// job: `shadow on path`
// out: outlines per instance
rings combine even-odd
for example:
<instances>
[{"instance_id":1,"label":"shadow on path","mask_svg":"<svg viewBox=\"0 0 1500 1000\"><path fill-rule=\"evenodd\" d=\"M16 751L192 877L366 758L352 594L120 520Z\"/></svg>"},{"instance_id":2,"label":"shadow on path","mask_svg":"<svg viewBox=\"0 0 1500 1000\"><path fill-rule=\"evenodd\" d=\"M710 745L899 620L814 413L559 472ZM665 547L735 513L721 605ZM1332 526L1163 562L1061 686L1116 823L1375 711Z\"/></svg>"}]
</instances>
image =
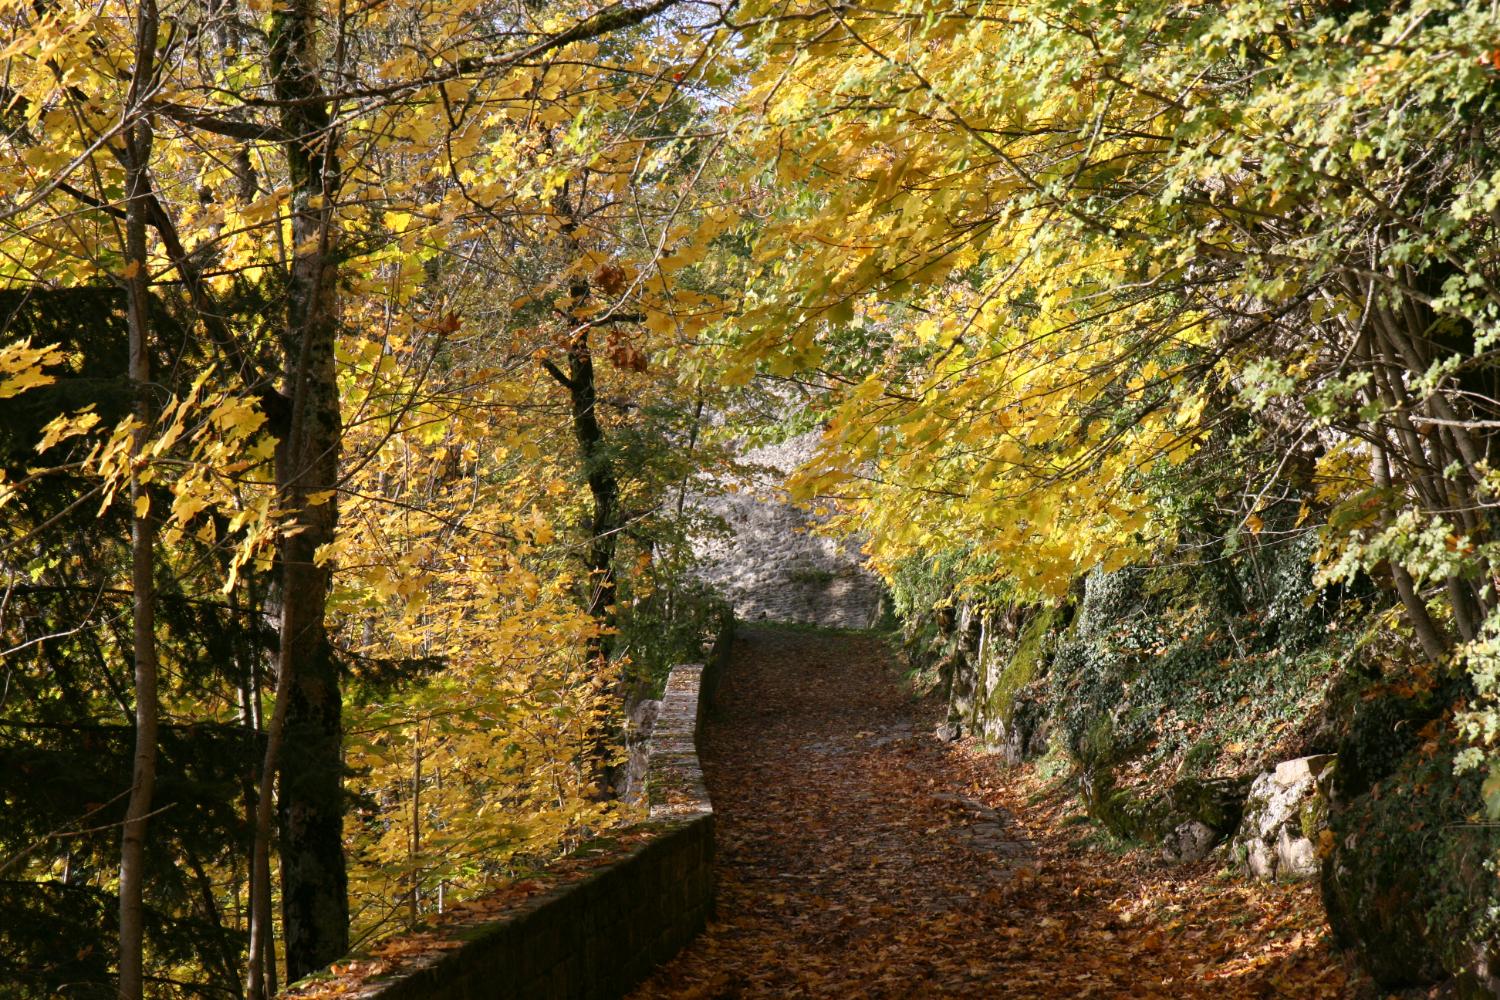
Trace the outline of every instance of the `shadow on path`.
<instances>
[{"instance_id":1,"label":"shadow on path","mask_svg":"<svg viewBox=\"0 0 1500 1000\"><path fill-rule=\"evenodd\" d=\"M701 755L718 822L718 916L702 937L633 993L632 999L1002 997L1006 998L1344 997L1343 973L1314 928L1316 908L1309 889L1223 884L1209 866L1165 868L1141 853L1132 858L1080 844L1080 829L1059 822L1062 798L1047 802L984 756L938 743L932 735L936 711L907 694L882 643L871 636L745 625L726 673ZM1206 936L1205 926L1232 928L1229 937Z\"/></svg>"}]
</instances>

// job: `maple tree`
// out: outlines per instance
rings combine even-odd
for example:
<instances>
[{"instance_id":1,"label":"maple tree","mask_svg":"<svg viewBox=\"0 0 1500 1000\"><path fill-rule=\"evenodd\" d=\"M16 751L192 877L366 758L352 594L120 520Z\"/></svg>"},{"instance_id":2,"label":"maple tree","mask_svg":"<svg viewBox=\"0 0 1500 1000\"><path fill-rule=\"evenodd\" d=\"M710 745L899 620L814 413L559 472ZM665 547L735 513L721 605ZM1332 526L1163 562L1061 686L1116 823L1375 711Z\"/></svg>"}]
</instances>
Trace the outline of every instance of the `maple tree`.
<instances>
[{"instance_id":1,"label":"maple tree","mask_svg":"<svg viewBox=\"0 0 1500 1000\"><path fill-rule=\"evenodd\" d=\"M768 166L754 179L774 207L759 236L731 374L814 372L831 397L822 453L803 473L801 492L844 497L847 527L865 532L874 561L890 576L903 560L942 550L970 553L972 583L1000 580L1055 601L1090 567L1114 568L1170 549L1182 528L1174 492L1213 440L1251 442L1261 479L1245 484L1232 534L1253 540L1285 493L1298 493L1298 529L1321 535L1321 580L1347 582L1366 572L1386 573L1412 635L1430 660L1466 659L1477 697L1468 706L1475 766L1495 739L1490 455L1496 393L1488 354L1495 323L1493 184L1495 12L1460 3L1422 2L1383 7L1245 2L1222 4L885 4L861 9L749 3L735 17L761 58L744 101L743 135Z\"/></svg>"},{"instance_id":2,"label":"maple tree","mask_svg":"<svg viewBox=\"0 0 1500 1000\"><path fill-rule=\"evenodd\" d=\"M357 11L316 3L233 6L8 5L3 274L19 295L9 331L35 325L42 337L9 336L2 350L6 395L46 415L33 439L18 439L7 481L9 577L55 578L69 593L84 581L135 598L135 636L96 644L105 691L115 655L163 643L163 686L154 694L145 661L134 699L138 758L121 885L120 989L204 975L259 997L343 954L349 943L344 749L353 750L356 794L388 808L350 818L364 859L387 866L402 816L409 817L398 899L425 900L429 844L463 845L436 881L451 897L502 872L512 851L554 852L606 808L578 795L591 782L578 735L620 709L611 670L587 656L613 628L616 535L630 527L598 489L582 545L597 552L578 574L569 551L576 466L537 446L557 425L535 362L553 337L576 367L587 361L588 328L608 329L608 358L634 386L590 388L626 399L624 428L649 396L668 409L689 381L653 383L642 339L579 299L567 311L568 333L498 304L586 274L670 351L705 322L706 306L671 293L671 256L697 203L677 193L651 207L642 174L669 166L702 46L701 17L651 27L638 47L607 41L678 6L663 0L642 6L384 5ZM201 721L251 735L259 762L238 755L248 853L222 852L198 874L203 899L249 940L206 938L196 971L165 937L141 943L134 889L149 840L151 716L159 702L171 725ZM48 312L119 281L137 358L126 384L137 412L79 402L77 372L93 365L77 334L48 340ZM118 586L118 562L61 557L55 532L67 526L38 490L62 474L72 491L63 513L133 495L137 539L134 587ZM29 617L7 646L67 661L87 654L101 627L91 616L55 619L56 607ZM657 477L618 473L614 492L649 514L679 462ZM247 631L232 660L204 673L192 643L221 629ZM210 607L219 621L152 623L152 582L172 607ZM582 222L558 190L584 172L604 195ZM518 242L558 246L556 263L512 269ZM55 858L32 843L15 860L40 874ZM415 775L389 770L393 745L407 750ZM284 966L277 960L272 896L280 896ZM108 705L73 712L70 726L110 714ZM29 469L24 455L38 444L53 469ZM459 710L443 704L477 688L488 695ZM216 829L224 847L245 835L232 821ZM360 699L350 700L343 675L352 660ZM391 873L360 869L363 892ZM120 308L107 294L91 319ZM108 548L109 520L93 536ZM599 223L629 218L631 232Z\"/></svg>"}]
</instances>

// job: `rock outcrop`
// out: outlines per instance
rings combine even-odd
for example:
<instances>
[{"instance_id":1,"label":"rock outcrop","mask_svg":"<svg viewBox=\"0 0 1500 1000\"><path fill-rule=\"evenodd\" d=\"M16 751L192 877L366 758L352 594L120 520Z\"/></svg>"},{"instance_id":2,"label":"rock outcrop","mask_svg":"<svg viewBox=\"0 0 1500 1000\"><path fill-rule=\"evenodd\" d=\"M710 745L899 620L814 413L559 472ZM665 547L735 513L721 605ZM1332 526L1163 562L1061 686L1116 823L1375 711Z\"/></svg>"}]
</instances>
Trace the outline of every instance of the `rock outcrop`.
<instances>
[{"instance_id":1,"label":"rock outcrop","mask_svg":"<svg viewBox=\"0 0 1500 1000\"><path fill-rule=\"evenodd\" d=\"M1246 875L1267 880L1286 880L1308 878L1317 874L1320 866L1319 841L1327 828L1329 793L1336 760L1335 755L1316 755L1286 761L1256 777L1252 783L1244 808L1242 821L1232 840L1232 849Z\"/></svg>"},{"instance_id":2,"label":"rock outcrop","mask_svg":"<svg viewBox=\"0 0 1500 1000\"><path fill-rule=\"evenodd\" d=\"M1190 863L1203 860L1222 839L1221 833L1199 820L1190 820L1178 825L1164 837L1161 845L1162 855L1168 861L1179 863Z\"/></svg>"}]
</instances>

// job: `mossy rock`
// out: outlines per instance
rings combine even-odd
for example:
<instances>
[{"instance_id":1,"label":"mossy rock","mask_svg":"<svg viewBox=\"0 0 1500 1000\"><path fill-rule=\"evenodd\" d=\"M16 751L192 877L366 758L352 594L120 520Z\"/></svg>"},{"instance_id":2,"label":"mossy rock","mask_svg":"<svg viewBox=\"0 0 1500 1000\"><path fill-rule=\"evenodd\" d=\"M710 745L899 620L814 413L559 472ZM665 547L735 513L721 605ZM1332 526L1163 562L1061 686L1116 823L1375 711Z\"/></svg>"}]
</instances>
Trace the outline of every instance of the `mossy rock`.
<instances>
[{"instance_id":1,"label":"mossy rock","mask_svg":"<svg viewBox=\"0 0 1500 1000\"><path fill-rule=\"evenodd\" d=\"M1185 822L1194 821L1201 823L1221 835L1227 835L1238 826L1243 815L1249 780L1237 777L1218 777L1203 779L1188 777L1177 781L1165 795L1166 814L1161 821L1164 832Z\"/></svg>"},{"instance_id":2,"label":"mossy rock","mask_svg":"<svg viewBox=\"0 0 1500 1000\"><path fill-rule=\"evenodd\" d=\"M1361 794L1334 797L1329 816L1331 838L1322 871L1323 897L1337 944L1355 951L1376 981L1387 988L1429 985L1458 976L1471 996L1494 996L1480 981L1480 968L1500 954L1500 909L1493 889L1500 852L1500 832L1469 822L1479 802L1479 775L1454 776L1452 763L1458 744L1449 726L1401 757ZM1367 781L1374 768L1366 767L1355 777L1355 788Z\"/></svg>"},{"instance_id":3,"label":"mossy rock","mask_svg":"<svg viewBox=\"0 0 1500 1000\"><path fill-rule=\"evenodd\" d=\"M1014 720L1016 705L1020 692L1044 671L1056 640L1053 628L1062 616L1058 609L1044 606L1033 613L1016 640L1015 648L988 695L986 709L991 718L998 719L1009 729Z\"/></svg>"},{"instance_id":4,"label":"mossy rock","mask_svg":"<svg viewBox=\"0 0 1500 1000\"><path fill-rule=\"evenodd\" d=\"M985 734L991 748L1001 753L1010 764L1017 764L1045 753L1050 717L1045 678L1058 638L1061 624L1068 618L1065 609L1042 606L1030 610L1014 641L1013 646L985 696L983 704L975 706L975 731ZM1002 643L993 643L998 650Z\"/></svg>"},{"instance_id":5,"label":"mossy rock","mask_svg":"<svg viewBox=\"0 0 1500 1000\"><path fill-rule=\"evenodd\" d=\"M1197 823L1207 827L1219 838L1227 836L1240 821L1248 782L1234 776L1205 779L1187 778L1177 782L1162 795L1146 796L1119 786L1108 768L1083 773L1080 788L1089 815L1113 835L1122 839L1146 843L1158 843L1184 823Z\"/></svg>"},{"instance_id":6,"label":"mossy rock","mask_svg":"<svg viewBox=\"0 0 1500 1000\"><path fill-rule=\"evenodd\" d=\"M1304 838L1316 842L1322 831L1328 827L1329 806L1326 797L1320 794L1309 796L1303 803L1299 811L1298 822L1300 832Z\"/></svg>"},{"instance_id":7,"label":"mossy rock","mask_svg":"<svg viewBox=\"0 0 1500 1000\"><path fill-rule=\"evenodd\" d=\"M1155 842L1160 824L1158 810L1154 809L1155 804L1115 784L1112 778L1082 782L1080 787L1088 814L1111 834L1123 840L1137 842Z\"/></svg>"}]
</instances>

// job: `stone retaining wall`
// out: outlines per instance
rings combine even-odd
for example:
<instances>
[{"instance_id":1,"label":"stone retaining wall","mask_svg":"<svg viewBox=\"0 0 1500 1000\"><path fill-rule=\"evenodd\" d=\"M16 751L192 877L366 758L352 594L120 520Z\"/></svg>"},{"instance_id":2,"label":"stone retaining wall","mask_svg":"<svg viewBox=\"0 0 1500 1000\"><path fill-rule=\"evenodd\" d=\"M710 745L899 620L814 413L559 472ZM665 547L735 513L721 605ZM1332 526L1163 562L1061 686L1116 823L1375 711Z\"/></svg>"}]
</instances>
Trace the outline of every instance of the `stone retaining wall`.
<instances>
[{"instance_id":1,"label":"stone retaining wall","mask_svg":"<svg viewBox=\"0 0 1500 1000\"><path fill-rule=\"evenodd\" d=\"M745 621L797 622L828 627L863 629L875 626L880 614L883 586L864 564L857 542L839 541L816 532L821 517L791 502L783 484L787 475L813 455L822 432L814 431L781 443L745 450L739 457L745 477L734 480L739 492L706 491L691 498L695 507L721 520L729 534L700 536L694 540L694 550L700 559L699 576L733 604L736 616Z\"/></svg>"},{"instance_id":2,"label":"stone retaining wall","mask_svg":"<svg viewBox=\"0 0 1500 1000\"><path fill-rule=\"evenodd\" d=\"M499 920L444 930L457 943L415 968L403 970L354 994L370 1000L598 1000L621 997L701 931L713 909L714 816L697 757L697 737L728 649L725 635L705 665L681 665L671 671L653 737L647 780L650 819L619 839L644 839L625 848L596 847L597 866L525 901Z\"/></svg>"}]
</instances>

